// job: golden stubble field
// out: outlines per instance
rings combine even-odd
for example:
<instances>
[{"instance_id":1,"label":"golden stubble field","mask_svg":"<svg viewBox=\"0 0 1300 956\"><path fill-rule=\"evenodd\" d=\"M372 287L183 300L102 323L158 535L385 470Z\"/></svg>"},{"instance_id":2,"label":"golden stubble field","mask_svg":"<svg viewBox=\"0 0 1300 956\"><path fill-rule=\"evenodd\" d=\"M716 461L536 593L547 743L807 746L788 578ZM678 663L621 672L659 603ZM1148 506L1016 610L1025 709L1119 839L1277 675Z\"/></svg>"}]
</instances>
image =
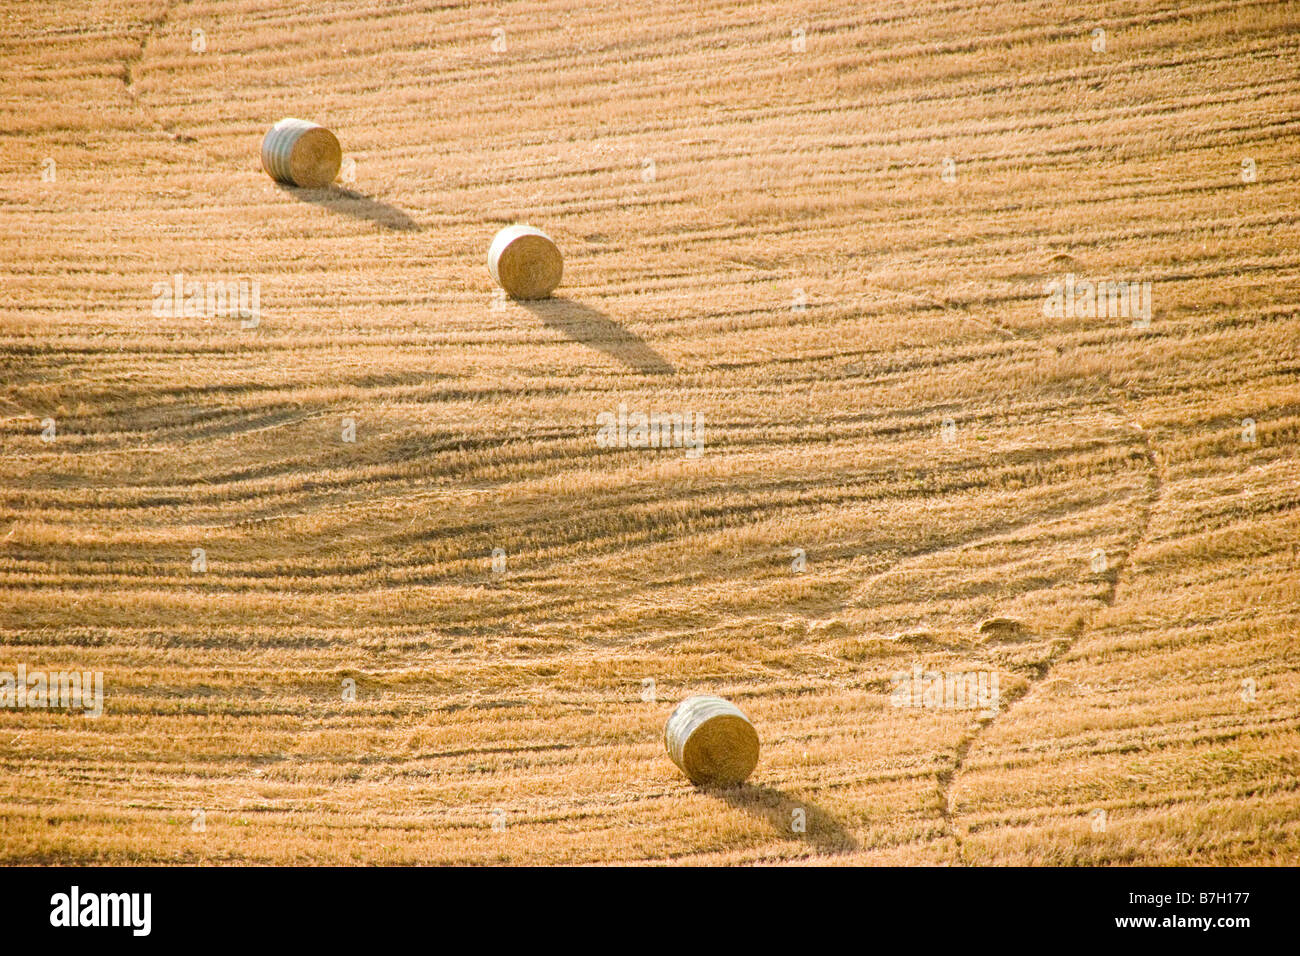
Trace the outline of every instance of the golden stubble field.
<instances>
[{"instance_id":1,"label":"golden stubble field","mask_svg":"<svg viewBox=\"0 0 1300 956\"><path fill-rule=\"evenodd\" d=\"M1297 629L1300 624L1300 213L1300 7L1272 2L1063 4L749 3L236 3L6 3L0 21L0 669L103 671L104 713L0 707L0 860L11 863L487 863L1252 864L1300 862ZM764 753L749 786L714 794L693 788L667 759L660 734L673 703L696 691L732 698L759 727ZM340 135L351 181L321 192L280 188L259 169L260 136L282 115L316 119ZM483 260L493 233L515 220L546 228L567 255L559 298L525 305L497 299ZM700 415L704 452L600 446L596 418L619 408ZM154 288L174 277L258 283L261 319L156 312ZM997 674L998 711L894 706L898 673ZM1044 311L1050 281L1150 281L1151 319ZM1021 625L978 634L990 616Z\"/></svg>"}]
</instances>

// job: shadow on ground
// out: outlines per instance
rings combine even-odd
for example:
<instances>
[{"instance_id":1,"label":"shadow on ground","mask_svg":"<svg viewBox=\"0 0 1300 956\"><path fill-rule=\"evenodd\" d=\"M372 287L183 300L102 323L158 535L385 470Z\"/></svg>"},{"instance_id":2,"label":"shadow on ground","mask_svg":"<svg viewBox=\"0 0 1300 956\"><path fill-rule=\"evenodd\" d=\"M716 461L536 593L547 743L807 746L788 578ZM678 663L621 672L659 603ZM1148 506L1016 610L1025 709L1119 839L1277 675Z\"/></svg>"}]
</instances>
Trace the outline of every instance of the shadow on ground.
<instances>
[{"instance_id":1,"label":"shadow on ground","mask_svg":"<svg viewBox=\"0 0 1300 956\"><path fill-rule=\"evenodd\" d=\"M334 212L354 218L371 221L385 228L398 231L418 231L418 224L400 208L354 191L334 186L317 189L306 189L278 182L279 189L298 200L322 206Z\"/></svg>"},{"instance_id":2,"label":"shadow on ground","mask_svg":"<svg viewBox=\"0 0 1300 956\"><path fill-rule=\"evenodd\" d=\"M745 783L735 787L725 788L703 788L704 792L770 823L777 832L792 840L805 840L822 852L852 852L860 846L843 824L826 811L807 800L793 797L775 788ZM803 810L805 831L801 834L792 828L796 819L795 810Z\"/></svg>"},{"instance_id":3,"label":"shadow on ground","mask_svg":"<svg viewBox=\"0 0 1300 956\"><path fill-rule=\"evenodd\" d=\"M640 338L624 328L601 311L570 299L554 298L526 301L519 303L539 317L545 325L560 332L568 338L610 355L637 371L648 374L671 374L675 371L672 365Z\"/></svg>"}]
</instances>

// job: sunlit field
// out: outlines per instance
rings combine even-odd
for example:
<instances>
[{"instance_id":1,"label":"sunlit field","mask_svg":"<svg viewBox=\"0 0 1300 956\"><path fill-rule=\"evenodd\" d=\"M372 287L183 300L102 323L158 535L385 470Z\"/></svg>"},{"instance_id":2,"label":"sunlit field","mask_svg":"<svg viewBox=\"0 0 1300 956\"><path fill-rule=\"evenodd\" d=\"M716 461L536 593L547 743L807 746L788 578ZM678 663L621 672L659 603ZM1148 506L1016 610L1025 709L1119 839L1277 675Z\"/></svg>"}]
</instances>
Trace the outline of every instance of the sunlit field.
<instances>
[{"instance_id":1,"label":"sunlit field","mask_svg":"<svg viewBox=\"0 0 1300 956\"><path fill-rule=\"evenodd\" d=\"M0 705L0 863L1300 864L1300 72L1300 7L1286 2L939 4L905 2L525 3L40 2L4 4L0 61L0 671L102 673L102 708ZM753 720L763 751L748 784L719 791L693 787L666 755L663 724L676 702L696 692L729 698ZM515 221L544 228L565 254L564 281L552 299L516 303L497 293L485 261L493 234ZM260 167L261 136L286 115L326 124L343 144L342 180L320 191L278 185ZM619 415L680 415L696 444L597 440ZM255 287L255 311L168 299L175 282ZM997 690L993 701L924 695L936 673Z\"/></svg>"}]
</instances>

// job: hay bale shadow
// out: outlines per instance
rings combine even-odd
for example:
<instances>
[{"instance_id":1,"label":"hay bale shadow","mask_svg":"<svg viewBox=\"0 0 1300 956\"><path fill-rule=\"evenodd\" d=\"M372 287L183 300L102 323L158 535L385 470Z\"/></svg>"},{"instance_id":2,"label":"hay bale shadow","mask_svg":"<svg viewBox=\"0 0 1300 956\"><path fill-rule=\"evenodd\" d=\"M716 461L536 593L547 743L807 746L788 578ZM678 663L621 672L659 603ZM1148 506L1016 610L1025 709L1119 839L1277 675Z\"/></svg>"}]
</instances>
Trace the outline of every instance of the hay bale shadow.
<instances>
[{"instance_id":1,"label":"hay bale shadow","mask_svg":"<svg viewBox=\"0 0 1300 956\"><path fill-rule=\"evenodd\" d=\"M276 183L280 189L300 201L322 206L334 212L354 218L371 221L387 229L398 231L418 231L419 226L408 214L399 208L355 191L335 186L313 189L302 188L284 183Z\"/></svg>"},{"instance_id":2,"label":"hay bale shadow","mask_svg":"<svg viewBox=\"0 0 1300 956\"><path fill-rule=\"evenodd\" d=\"M737 808L767 821L788 840L807 841L820 852L845 853L859 849L859 844L843 824L828 812L808 800L794 797L773 787L746 783L726 788L697 788ZM791 830L796 808L804 811L805 832L801 833Z\"/></svg>"},{"instance_id":3,"label":"hay bale shadow","mask_svg":"<svg viewBox=\"0 0 1300 956\"><path fill-rule=\"evenodd\" d=\"M676 371L671 364L638 336L624 328L604 313L590 306L562 297L554 297L546 299L519 301L519 303L537 316L546 326L559 332L568 338L610 355L637 371L646 374L672 374Z\"/></svg>"}]
</instances>

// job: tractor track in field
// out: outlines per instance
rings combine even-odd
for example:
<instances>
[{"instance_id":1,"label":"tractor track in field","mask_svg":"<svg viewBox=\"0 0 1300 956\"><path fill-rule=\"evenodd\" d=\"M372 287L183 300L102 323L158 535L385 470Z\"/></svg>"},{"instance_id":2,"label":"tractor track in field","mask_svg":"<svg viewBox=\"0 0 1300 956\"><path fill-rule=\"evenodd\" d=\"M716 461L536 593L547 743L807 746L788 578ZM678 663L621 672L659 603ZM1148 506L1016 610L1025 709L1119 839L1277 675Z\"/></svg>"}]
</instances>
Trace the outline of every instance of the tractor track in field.
<instances>
[{"instance_id":1,"label":"tractor track in field","mask_svg":"<svg viewBox=\"0 0 1300 956\"><path fill-rule=\"evenodd\" d=\"M1112 579L1101 601L1066 642L1060 643L1035 665L1022 692L1005 698L993 715L978 718L953 750L951 765L938 773L939 809L945 830L954 842L958 864L964 864L962 834L956 823L954 788L964 769L971 751L988 729L1022 700L1030 696L1047 677L1056 663L1080 642L1088 632L1097 614L1114 605L1122 578L1136 552L1146 539L1153 515L1163 494L1164 482L1156 449L1149 434L1136 420L1126 398L1109 380L1106 386L1111 395L1111 403L1123 422L1139 434L1147 463L1147 490L1138 531L1131 545L1121 553L1108 570ZM1047 344L995 323L989 323L996 331L1050 353L1056 358L1064 354L1060 347Z\"/></svg>"},{"instance_id":2,"label":"tractor track in field","mask_svg":"<svg viewBox=\"0 0 1300 956\"><path fill-rule=\"evenodd\" d=\"M207 157L215 162L222 162L221 158L212 153L198 138L178 130L175 125L164 121L153 108L138 93L135 85L138 71L146 61L149 45L167 26L176 10L183 5L184 0L172 0L157 16L145 23L144 33L137 50L123 60L121 77L125 93L133 104L143 112L156 130L173 142L189 145L197 145Z\"/></svg>"}]
</instances>

